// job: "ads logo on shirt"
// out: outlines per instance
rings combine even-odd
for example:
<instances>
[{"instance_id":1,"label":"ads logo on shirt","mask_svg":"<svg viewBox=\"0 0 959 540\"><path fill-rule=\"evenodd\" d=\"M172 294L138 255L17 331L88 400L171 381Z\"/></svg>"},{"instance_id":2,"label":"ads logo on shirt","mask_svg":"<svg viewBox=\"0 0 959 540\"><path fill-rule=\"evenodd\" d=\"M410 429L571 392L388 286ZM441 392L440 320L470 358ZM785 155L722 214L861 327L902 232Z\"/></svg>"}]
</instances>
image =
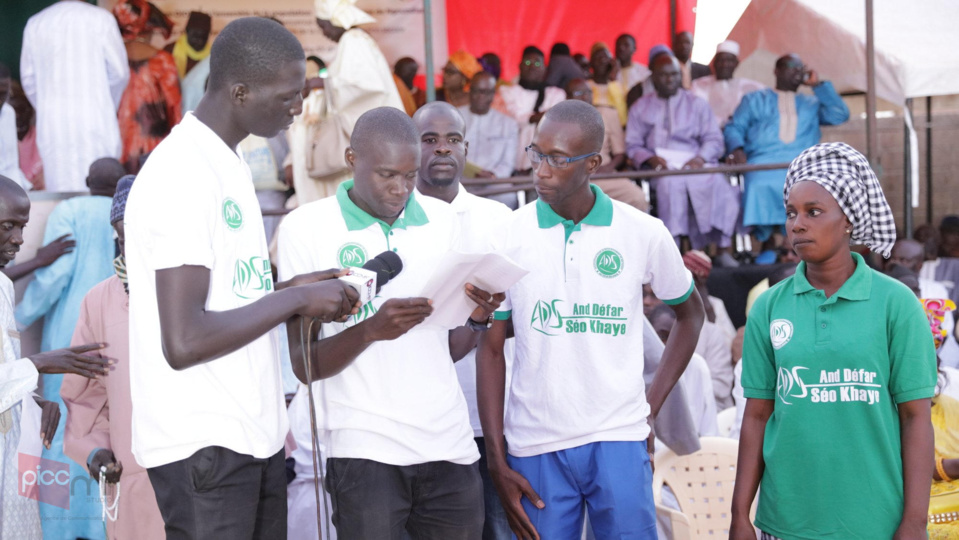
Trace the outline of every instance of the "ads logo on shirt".
<instances>
[{"instance_id":1,"label":"ads logo on shirt","mask_svg":"<svg viewBox=\"0 0 959 540\"><path fill-rule=\"evenodd\" d=\"M367 252L364 247L357 243L351 242L345 244L338 249L337 258L340 266L344 268L349 267L361 267L368 259Z\"/></svg>"},{"instance_id":2,"label":"ads logo on shirt","mask_svg":"<svg viewBox=\"0 0 959 540\"><path fill-rule=\"evenodd\" d=\"M623 307L608 304L592 303L573 303L572 312L565 315L561 313L562 300L556 299L549 302L538 300L533 309L529 328L548 336L556 336L564 333L569 334L588 333L609 335L613 337L625 335L627 328Z\"/></svg>"},{"instance_id":3,"label":"ads logo on shirt","mask_svg":"<svg viewBox=\"0 0 959 540\"><path fill-rule=\"evenodd\" d=\"M623 260L621 254L617 251L611 248L606 248L599 251L596 256L594 262L594 268L599 275L605 278L612 278L617 276L622 272L623 266Z\"/></svg>"},{"instance_id":4,"label":"ads logo on shirt","mask_svg":"<svg viewBox=\"0 0 959 540\"><path fill-rule=\"evenodd\" d=\"M770 338L774 349L778 350L780 349L789 342L793 334L793 325L789 320L783 319L776 319L770 323Z\"/></svg>"},{"instance_id":5,"label":"ads logo on shirt","mask_svg":"<svg viewBox=\"0 0 959 540\"><path fill-rule=\"evenodd\" d=\"M821 370L817 381L805 382L802 377L809 369L802 366L796 366L789 369L780 366L778 373L776 395L784 405L792 405L796 400L807 399L813 403L857 402L873 405L879 402L882 385L877 383L877 373L863 369L847 369Z\"/></svg>"},{"instance_id":6,"label":"ads logo on shirt","mask_svg":"<svg viewBox=\"0 0 959 540\"><path fill-rule=\"evenodd\" d=\"M255 256L245 260L240 259L236 261L233 282L233 291L238 297L246 299L260 298L264 294L271 291L273 287L271 267L269 259Z\"/></svg>"},{"instance_id":7,"label":"ads logo on shirt","mask_svg":"<svg viewBox=\"0 0 959 540\"><path fill-rule=\"evenodd\" d=\"M224 220L229 229L234 230L239 230L243 224L243 219L240 207L232 198L226 198L223 203L222 212Z\"/></svg>"}]
</instances>

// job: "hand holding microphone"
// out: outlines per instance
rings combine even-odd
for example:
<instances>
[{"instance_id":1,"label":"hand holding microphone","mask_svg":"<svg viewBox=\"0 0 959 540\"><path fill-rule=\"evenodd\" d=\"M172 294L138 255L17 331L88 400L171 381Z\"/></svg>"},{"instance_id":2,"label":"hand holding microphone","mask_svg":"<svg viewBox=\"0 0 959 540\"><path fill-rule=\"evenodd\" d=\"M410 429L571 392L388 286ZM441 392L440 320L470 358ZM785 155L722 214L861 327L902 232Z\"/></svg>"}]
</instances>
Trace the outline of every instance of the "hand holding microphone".
<instances>
[{"instance_id":1,"label":"hand holding microphone","mask_svg":"<svg viewBox=\"0 0 959 540\"><path fill-rule=\"evenodd\" d=\"M403 335L426 319L433 311L431 300L426 298L392 298L387 300L378 308L377 312L362 325L365 330L365 338L367 342L393 340ZM339 278L341 282L346 284L358 293L360 306L372 300L382 287L403 270L402 260L395 252L387 251L378 255L369 261L361 268L350 268L348 274Z\"/></svg>"}]
</instances>

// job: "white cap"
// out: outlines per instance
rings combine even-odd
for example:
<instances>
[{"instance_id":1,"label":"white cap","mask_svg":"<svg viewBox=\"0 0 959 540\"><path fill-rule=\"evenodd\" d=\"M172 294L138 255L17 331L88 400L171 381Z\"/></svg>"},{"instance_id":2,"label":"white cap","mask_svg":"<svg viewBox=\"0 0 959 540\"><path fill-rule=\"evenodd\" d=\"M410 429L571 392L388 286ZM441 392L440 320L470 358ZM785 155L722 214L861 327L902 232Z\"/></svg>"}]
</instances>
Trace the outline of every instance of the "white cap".
<instances>
[{"instance_id":1,"label":"white cap","mask_svg":"<svg viewBox=\"0 0 959 540\"><path fill-rule=\"evenodd\" d=\"M361 24L375 23L375 19L355 6L357 0L315 0L315 14L317 18L331 21L333 25L345 29L349 29Z\"/></svg>"},{"instance_id":2,"label":"white cap","mask_svg":"<svg viewBox=\"0 0 959 540\"><path fill-rule=\"evenodd\" d=\"M716 53L728 53L733 55L738 58L740 50L740 45L736 42L731 40L727 40L717 45Z\"/></svg>"}]
</instances>

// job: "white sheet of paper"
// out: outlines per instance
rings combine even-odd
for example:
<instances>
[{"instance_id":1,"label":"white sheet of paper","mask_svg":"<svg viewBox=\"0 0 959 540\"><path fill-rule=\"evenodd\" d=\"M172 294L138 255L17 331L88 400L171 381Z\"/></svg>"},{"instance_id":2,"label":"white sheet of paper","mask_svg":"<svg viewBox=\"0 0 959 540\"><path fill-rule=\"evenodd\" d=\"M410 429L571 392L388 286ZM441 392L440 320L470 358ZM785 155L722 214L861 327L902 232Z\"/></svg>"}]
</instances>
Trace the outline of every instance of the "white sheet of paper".
<instances>
[{"instance_id":1,"label":"white sheet of paper","mask_svg":"<svg viewBox=\"0 0 959 540\"><path fill-rule=\"evenodd\" d=\"M21 432L20 439L17 450L18 454L24 454L40 458L42 454L43 444L41 437L41 428L42 410L36 403L31 392L26 392L22 400L20 424Z\"/></svg>"},{"instance_id":2,"label":"white sheet of paper","mask_svg":"<svg viewBox=\"0 0 959 540\"><path fill-rule=\"evenodd\" d=\"M427 327L451 329L464 325L476 306L465 294L465 286L468 282L490 293L503 292L524 277L528 271L518 266L507 257L494 253L467 254L451 251L446 254L436 267L420 296L432 299L434 311L422 324Z\"/></svg>"},{"instance_id":3,"label":"white sheet of paper","mask_svg":"<svg viewBox=\"0 0 959 540\"><path fill-rule=\"evenodd\" d=\"M661 148L656 148L655 152L657 156L663 158L667 163L668 169L673 170L678 170L682 169L684 165L696 156L695 152L684 150Z\"/></svg>"}]
</instances>

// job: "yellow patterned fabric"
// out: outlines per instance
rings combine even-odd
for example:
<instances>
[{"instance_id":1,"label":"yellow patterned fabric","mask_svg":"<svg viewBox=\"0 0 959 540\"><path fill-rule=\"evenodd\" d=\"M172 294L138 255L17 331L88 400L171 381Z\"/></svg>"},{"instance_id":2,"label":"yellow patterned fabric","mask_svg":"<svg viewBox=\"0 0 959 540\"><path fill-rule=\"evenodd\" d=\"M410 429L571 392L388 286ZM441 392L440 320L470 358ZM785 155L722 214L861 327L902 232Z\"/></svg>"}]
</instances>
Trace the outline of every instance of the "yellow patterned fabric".
<instances>
[{"instance_id":1,"label":"yellow patterned fabric","mask_svg":"<svg viewBox=\"0 0 959 540\"><path fill-rule=\"evenodd\" d=\"M936 458L943 457L947 459L959 458L959 438L956 433L959 429L959 402L947 396L941 395L933 399L932 414L932 422L934 429ZM959 479L949 482L933 481L930 492L931 497L930 512L959 511ZM928 533L931 540L959 539L959 520L945 523L930 523L928 527Z\"/></svg>"}]
</instances>

